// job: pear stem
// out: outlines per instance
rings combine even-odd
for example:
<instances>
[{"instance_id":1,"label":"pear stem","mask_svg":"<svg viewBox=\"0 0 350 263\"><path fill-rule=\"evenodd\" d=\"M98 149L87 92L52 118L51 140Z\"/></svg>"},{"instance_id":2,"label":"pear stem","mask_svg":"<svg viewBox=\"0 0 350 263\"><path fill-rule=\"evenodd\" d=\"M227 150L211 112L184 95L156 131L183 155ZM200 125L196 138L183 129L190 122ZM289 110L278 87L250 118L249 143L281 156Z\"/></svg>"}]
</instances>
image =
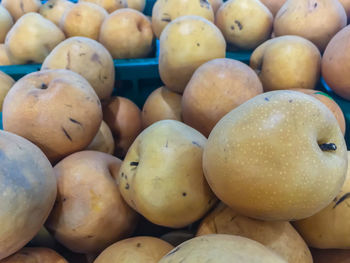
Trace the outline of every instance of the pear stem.
<instances>
[{"instance_id":1,"label":"pear stem","mask_svg":"<svg viewBox=\"0 0 350 263\"><path fill-rule=\"evenodd\" d=\"M337 150L337 148L335 144L333 143L326 143L319 145L319 146L322 151L333 151Z\"/></svg>"}]
</instances>

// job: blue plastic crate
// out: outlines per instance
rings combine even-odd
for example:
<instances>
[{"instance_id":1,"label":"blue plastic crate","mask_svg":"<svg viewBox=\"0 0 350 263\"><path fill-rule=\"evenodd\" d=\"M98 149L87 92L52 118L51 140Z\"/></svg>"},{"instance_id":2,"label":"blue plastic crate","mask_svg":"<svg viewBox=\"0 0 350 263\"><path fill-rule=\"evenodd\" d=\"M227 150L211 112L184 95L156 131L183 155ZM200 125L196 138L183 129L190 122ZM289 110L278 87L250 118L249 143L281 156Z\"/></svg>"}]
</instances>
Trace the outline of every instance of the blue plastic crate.
<instances>
[{"instance_id":1,"label":"blue plastic crate","mask_svg":"<svg viewBox=\"0 0 350 263\"><path fill-rule=\"evenodd\" d=\"M3 130L2 117L2 112L0 112L0 130Z\"/></svg>"}]
</instances>

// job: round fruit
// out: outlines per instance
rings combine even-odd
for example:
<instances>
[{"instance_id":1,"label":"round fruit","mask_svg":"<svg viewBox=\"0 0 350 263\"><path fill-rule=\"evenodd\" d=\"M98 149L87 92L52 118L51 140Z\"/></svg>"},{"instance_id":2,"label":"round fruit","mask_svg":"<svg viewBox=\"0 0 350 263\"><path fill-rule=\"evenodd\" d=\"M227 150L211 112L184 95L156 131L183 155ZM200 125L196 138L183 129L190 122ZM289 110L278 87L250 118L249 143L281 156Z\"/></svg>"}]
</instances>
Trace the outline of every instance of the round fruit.
<instances>
[{"instance_id":1,"label":"round fruit","mask_svg":"<svg viewBox=\"0 0 350 263\"><path fill-rule=\"evenodd\" d=\"M93 150L102 152L107 153L113 155L115 146L113 136L111 131L107 124L103 121L102 121L98 132L93 140L86 149L87 150Z\"/></svg>"},{"instance_id":2,"label":"round fruit","mask_svg":"<svg viewBox=\"0 0 350 263\"><path fill-rule=\"evenodd\" d=\"M261 0L262 3L267 7L268 7L268 8L275 17L276 14L282 6L286 1L287 0Z\"/></svg>"},{"instance_id":3,"label":"round fruit","mask_svg":"<svg viewBox=\"0 0 350 263\"><path fill-rule=\"evenodd\" d=\"M211 4L214 14L215 15L217 11L221 6L223 4L223 0L209 0L207 1Z\"/></svg>"},{"instance_id":4,"label":"round fruit","mask_svg":"<svg viewBox=\"0 0 350 263\"><path fill-rule=\"evenodd\" d=\"M257 96L233 110L222 118L214 128L210 135L204 151L203 161L204 171L208 182L215 194L227 205L242 215L264 220L272 220L289 221L306 218L318 212L328 205L336 196L344 182L347 169L347 151L345 141L337 121L333 114L323 103L309 95L294 91L272 91Z\"/></svg>"},{"instance_id":5,"label":"round fruit","mask_svg":"<svg viewBox=\"0 0 350 263\"><path fill-rule=\"evenodd\" d=\"M58 26L65 12L74 6L74 5L71 1L67 0L50 0L41 6L39 12L42 16L56 24Z\"/></svg>"},{"instance_id":6,"label":"round fruit","mask_svg":"<svg viewBox=\"0 0 350 263\"><path fill-rule=\"evenodd\" d=\"M0 43L4 43L6 35L13 25L13 20L11 15L3 5L0 5Z\"/></svg>"},{"instance_id":7,"label":"round fruit","mask_svg":"<svg viewBox=\"0 0 350 263\"><path fill-rule=\"evenodd\" d=\"M187 85L182 98L182 115L185 123L199 131L204 135L208 137L215 124L225 115L233 109L248 100L263 92L263 87L256 73L247 65L235 60L229 59L216 59L205 63L198 68Z\"/></svg>"},{"instance_id":8,"label":"round fruit","mask_svg":"<svg viewBox=\"0 0 350 263\"><path fill-rule=\"evenodd\" d=\"M53 250L48 248L32 247L25 247L13 255L5 259L1 260L1 263L43 263L47 262L54 263L69 263L64 258Z\"/></svg>"},{"instance_id":9,"label":"round fruit","mask_svg":"<svg viewBox=\"0 0 350 263\"><path fill-rule=\"evenodd\" d=\"M41 1L39 0L1 0L1 5L7 9L15 21L25 14L31 12L37 12L39 9L41 5Z\"/></svg>"},{"instance_id":10,"label":"round fruit","mask_svg":"<svg viewBox=\"0 0 350 263\"><path fill-rule=\"evenodd\" d=\"M7 53L6 50L5 44L0 44L0 65L2 66L7 65L11 65L11 63Z\"/></svg>"},{"instance_id":11,"label":"round fruit","mask_svg":"<svg viewBox=\"0 0 350 263\"><path fill-rule=\"evenodd\" d=\"M146 0L127 0L127 4L128 8L131 8L141 12L143 12L146 5Z\"/></svg>"},{"instance_id":12,"label":"round fruit","mask_svg":"<svg viewBox=\"0 0 350 263\"><path fill-rule=\"evenodd\" d=\"M2 108L4 99L6 96L11 87L14 85L15 81L8 75L1 71L0 72L0 112L2 112Z\"/></svg>"},{"instance_id":13,"label":"round fruit","mask_svg":"<svg viewBox=\"0 0 350 263\"><path fill-rule=\"evenodd\" d=\"M53 207L56 196L56 182L53 169L50 163L40 149L26 139L11 133L0 131L0 193L1 191L0 200L0 260L5 258L19 250L33 238L43 225Z\"/></svg>"}]
</instances>

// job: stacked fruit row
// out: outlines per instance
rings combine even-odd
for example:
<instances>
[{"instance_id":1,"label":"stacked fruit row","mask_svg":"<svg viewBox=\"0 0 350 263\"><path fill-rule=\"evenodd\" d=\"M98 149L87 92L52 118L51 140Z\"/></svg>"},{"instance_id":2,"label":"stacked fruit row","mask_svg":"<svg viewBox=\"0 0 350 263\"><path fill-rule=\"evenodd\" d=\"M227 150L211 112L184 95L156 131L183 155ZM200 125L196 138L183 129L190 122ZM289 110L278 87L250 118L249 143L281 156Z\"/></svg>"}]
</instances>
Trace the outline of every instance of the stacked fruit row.
<instances>
[{"instance_id":1,"label":"stacked fruit row","mask_svg":"<svg viewBox=\"0 0 350 263\"><path fill-rule=\"evenodd\" d=\"M152 23L138 11L122 8L112 12L103 22L89 14L90 26L72 28L73 21L66 25L78 34L68 37L70 29L61 29L40 14L30 12L23 15L27 1L19 1L21 15L6 37L5 50L11 60L42 62L41 70L27 75L16 82L4 73L0 75L0 99L4 130L0 134L0 262L29 262L34 258L41 262L94 262L143 263L250 262L303 263L338 262L349 257L348 204L350 182L346 144L344 114L332 98L315 89L321 74L337 94L348 98L346 52L349 36L344 8L338 0L294 0L280 1L281 7L274 20L268 8L258 0L229 0L214 9L208 1L183 0L183 6L174 0L158 0L153 8ZM143 45L153 31L159 38L159 73L164 85L150 94L141 110L129 99L110 95L116 85L113 57L117 54L131 55L151 52ZM235 39L254 49L249 65L225 57L227 48L241 48ZM95 22L100 24L99 41L83 34L93 28ZM84 6L83 0L62 13L59 20L61 26L75 7ZM111 42L111 46L101 41L104 24L113 20L105 35ZM66 1L47 1L48 9L55 9ZM319 29L321 15L328 28ZM275 35L273 39L267 40L271 34L273 22ZM20 48L14 49L9 43L17 43ZM301 31L303 23L308 25L308 30ZM19 43L23 40L31 49ZM77 17L85 17L80 10ZM14 35L18 41L10 42ZM292 34L290 24L296 31Z\"/></svg>"}]
</instances>

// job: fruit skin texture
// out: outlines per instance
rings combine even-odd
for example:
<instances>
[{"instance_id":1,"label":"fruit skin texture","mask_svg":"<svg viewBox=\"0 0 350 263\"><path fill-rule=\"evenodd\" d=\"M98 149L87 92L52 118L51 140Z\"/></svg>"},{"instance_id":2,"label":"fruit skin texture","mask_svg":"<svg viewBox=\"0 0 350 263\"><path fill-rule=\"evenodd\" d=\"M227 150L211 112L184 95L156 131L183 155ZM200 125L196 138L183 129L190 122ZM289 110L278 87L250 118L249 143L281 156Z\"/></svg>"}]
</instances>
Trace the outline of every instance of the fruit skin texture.
<instances>
[{"instance_id":1,"label":"fruit skin texture","mask_svg":"<svg viewBox=\"0 0 350 263\"><path fill-rule=\"evenodd\" d=\"M348 170L346 178L341 190L333 201L324 209L308 218L294 222L294 225L309 246L316 248L327 249L335 248L336 249L350 249L350 239L349 235L350 231L350 227L348 223L350 219L350 210L348 205L348 201L350 189L350 169ZM348 160L350 157L350 152L348 152Z\"/></svg>"},{"instance_id":2,"label":"fruit skin texture","mask_svg":"<svg viewBox=\"0 0 350 263\"><path fill-rule=\"evenodd\" d=\"M52 232L55 239L74 252L87 254L89 253L94 254L100 252L110 245L119 240L128 237L134 230L136 226L138 217L136 213L125 203L120 194L115 179L118 173L121 163L120 159L108 154L94 151L82 151L73 154L65 158L54 167L55 174L57 179L58 187L57 199L54 207L46 223L47 229Z\"/></svg>"},{"instance_id":3,"label":"fruit skin texture","mask_svg":"<svg viewBox=\"0 0 350 263\"><path fill-rule=\"evenodd\" d=\"M201 65L195 72L186 87L182 99L182 115L185 123L190 126L201 132L204 136L208 137L215 124L225 115L233 109L246 101L263 92L263 87L257 75L250 67L243 63L232 59L215 59Z\"/></svg>"},{"instance_id":4,"label":"fruit skin texture","mask_svg":"<svg viewBox=\"0 0 350 263\"><path fill-rule=\"evenodd\" d=\"M72 37L58 44L46 58L42 65L41 70L52 69L68 69L77 73L86 79L91 85L100 99L102 100L110 98L113 91L115 80L115 69L113 59L109 52L103 45L92 39L84 37Z\"/></svg>"},{"instance_id":5,"label":"fruit skin texture","mask_svg":"<svg viewBox=\"0 0 350 263\"><path fill-rule=\"evenodd\" d=\"M81 2L68 9L64 14L60 21L59 25L67 37L80 36L87 37L98 41L101 26L104 21L108 16L108 12L103 8L96 4L91 3Z\"/></svg>"},{"instance_id":6,"label":"fruit skin texture","mask_svg":"<svg viewBox=\"0 0 350 263\"><path fill-rule=\"evenodd\" d=\"M164 255L174 248L173 246L166 242L160 239L153 237L143 236L122 240L110 246L103 251L97 258L93 263L108 263L112 262L125 263L135 262L140 263L155 263L159 261Z\"/></svg>"},{"instance_id":7,"label":"fruit skin texture","mask_svg":"<svg viewBox=\"0 0 350 263\"><path fill-rule=\"evenodd\" d=\"M276 14L282 6L286 1L287 0L261 0L262 3L270 10L274 17Z\"/></svg>"},{"instance_id":8,"label":"fruit skin texture","mask_svg":"<svg viewBox=\"0 0 350 263\"><path fill-rule=\"evenodd\" d=\"M198 67L208 61L217 58L224 58L226 54L226 42L220 30L213 24L204 18L197 16L184 16L176 19L168 24L162 33L160 39L159 70L160 76L164 84L171 90L175 92L182 93L193 74Z\"/></svg>"},{"instance_id":9,"label":"fruit skin texture","mask_svg":"<svg viewBox=\"0 0 350 263\"><path fill-rule=\"evenodd\" d=\"M11 65L11 63L9 59L8 54L7 55L5 44L0 44L0 64L1 66L6 65Z\"/></svg>"},{"instance_id":10,"label":"fruit skin texture","mask_svg":"<svg viewBox=\"0 0 350 263\"><path fill-rule=\"evenodd\" d=\"M257 96L233 110L222 118L214 128L210 135L204 151L203 160L203 165L206 178L211 188L219 199L239 213L256 219L290 221L306 218L318 212L329 204L336 196L344 182L348 164L346 147L344 138L336 119L332 113L323 103L308 95L293 91L272 91ZM337 150L323 151L319 146L326 143L333 143Z\"/></svg>"},{"instance_id":11,"label":"fruit skin texture","mask_svg":"<svg viewBox=\"0 0 350 263\"><path fill-rule=\"evenodd\" d=\"M336 34L329 43L324 53L322 60L322 75L326 82L335 93L340 96L350 101L350 92L349 88L350 84L350 76L348 73L350 69L350 55L347 51L350 47L350 26L347 26Z\"/></svg>"},{"instance_id":12,"label":"fruit skin texture","mask_svg":"<svg viewBox=\"0 0 350 263\"><path fill-rule=\"evenodd\" d=\"M74 5L71 1L67 0L50 0L41 6L39 12L42 16L56 24L58 26L65 12L66 11L74 6Z\"/></svg>"},{"instance_id":13,"label":"fruit skin texture","mask_svg":"<svg viewBox=\"0 0 350 263\"><path fill-rule=\"evenodd\" d=\"M8 75L1 71L0 72L0 112L2 112L2 108L4 99L6 96L11 87L14 85L15 81Z\"/></svg>"},{"instance_id":14,"label":"fruit skin texture","mask_svg":"<svg viewBox=\"0 0 350 263\"><path fill-rule=\"evenodd\" d=\"M319 79L321 67L321 55L317 47L310 41L304 38L297 36L282 36L267 41L255 49L250 58L250 65L257 73L263 85L265 91L299 88L310 89L314 89Z\"/></svg>"},{"instance_id":15,"label":"fruit skin texture","mask_svg":"<svg viewBox=\"0 0 350 263\"><path fill-rule=\"evenodd\" d=\"M214 14L213 9L208 1L190 0L158 0L154 5L152 11L152 24L153 30L157 38L159 39L162 32L167 25L172 21L179 17L189 15L193 15L202 17L206 19L211 22L214 22Z\"/></svg>"},{"instance_id":16,"label":"fruit skin texture","mask_svg":"<svg viewBox=\"0 0 350 263\"><path fill-rule=\"evenodd\" d=\"M97 4L103 7L109 13L111 13L118 9L125 8L127 8L128 7L127 2L127 0L79 0L79 4L81 2L88 2Z\"/></svg>"},{"instance_id":17,"label":"fruit skin texture","mask_svg":"<svg viewBox=\"0 0 350 263\"><path fill-rule=\"evenodd\" d=\"M315 44L322 53L332 37L347 24L347 17L344 9L338 0L287 0L276 15L273 25L275 36L290 35L297 35L306 38Z\"/></svg>"},{"instance_id":18,"label":"fruit skin texture","mask_svg":"<svg viewBox=\"0 0 350 263\"><path fill-rule=\"evenodd\" d=\"M1 0L1 5L7 9L15 21L19 19L19 18L27 13L33 12L37 12L41 6L41 1L39 0Z\"/></svg>"},{"instance_id":19,"label":"fruit skin texture","mask_svg":"<svg viewBox=\"0 0 350 263\"><path fill-rule=\"evenodd\" d=\"M5 42L6 49L10 60L12 64L42 63L56 45L63 41L65 38L64 34L56 25L39 14L35 13L29 13L22 16L15 24L7 34Z\"/></svg>"},{"instance_id":20,"label":"fruit skin texture","mask_svg":"<svg viewBox=\"0 0 350 263\"><path fill-rule=\"evenodd\" d=\"M215 23L223 34L228 44L230 44L241 49L245 49L249 50L255 48L269 38L272 30L273 16L269 9L258 0L229 0L220 7L216 14Z\"/></svg>"},{"instance_id":21,"label":"fruit skin texture","mask_svg":"<svg viewBox=\"0 0 350 263\"><path fill-rule=\"evenodd\" d=\"M327 106L332 112L336 118L343 134L344 135L345 135L346 125L345 119L342 110L336 102L328 95L327 94L317 90L301 89L294 89L292 90L302 92L304 93L312 96L319 100Z\"/></svg>"},{"instance_id":22,"label":"fruit skin texture","mask_svg":"<svg viewBox=\"0 0 350 263\"><path fill-rule=\"evenodd\" d=\"M8 132L0 131L0 190L2 194L0 197L0 260L16 252L29 242L33 238L43 225L53 206L56 196L56 182L53 169L49 161L39 148L24 138Z\"/></svg>"},{"instance_id":23,"label":"fruit skin texture","mask_svg":"<svg viewBox=\"0 0 350 263\"><path fill-rule=\"evenodd\" d=\"M181 113L182 112L181 105L181 101L182 97L181 95L171 91L165 87L160 87L152 92L147 99L143 107L142 112L142 125L143 129L144 129L156 122L161 120L170 119L181 121L182 120Z\"/></svg>"},{"instance_id":24,"label":"fruit skin texture","mask_svg":"<svg viewBox=\"0 0 350 263\"><path fill-rule=\"evenodd\" d=\"M99 130L93 140L86 149L87 150L93 150L102 152L107 153L113 155L114 153L115 144L114 142L113 135L110 129L107 124L103 121L102 120Z\"/></svg>"},{"instance_id":25,"label":"fruit skin texture","mask_svg":"<svg viewBox=\"0 0 350 263\"><path fill-rule=\"evenodd\" d=\"M143 12L146 5L146 0L127 0L127 4L128 8L131 8L141 12Z\"/></svg>"},{"instance_id":26,"label":"fruit skin texture","mask_svg":"<svg viewBox=\"0 0 350 263\"><path fill-rule=\"evenodd\" d=\"M112 97L111 99L103 109L103 114L104 120L110 128L112 132L114 138L115 144L115 155L120 158L125 157L126 153L133 142L142 130L142 126L141 113L140 109L130 100L126 98L120 97Z\"/></svg>"},{"instance_id":27,"label":"fruit skin texture","mask_svg":"<svg viewBox=\"0 0 350 263\"><path fill-rule=\"evenodd\" d=\"M223 0L209 0L207 1L211 4L214 14L215 15L217 11L223 3Z\"/></svg>"},{"instance_id":28,"label":"fruit skin texture","mask_svg":"<svg viewBox=\"0 0 350 263\"><path fill-rule=\"evenodd\" d=\"M217 235L207 235L194 238L187 241L178 246L161 259L158 263L173 263L177 262L186 263L211 262L220 263L245 262L254 263L288 263L286 261L258 242L240 236L216 234Z\"/></svg>"},{"instance_id":29,"label":"fruit skin texture","mask_svg":"<svg viewBox=\"0 0 350 263\"><path fill-rule=\"evenodd\" d=\"M348 18L348 22L350 19L350 1L348 0L339 0L340 4L341 3L345 10Z\"/></svg>"},{"instance_id":30,"label":"fruit skin texture","mask_svg":"<svg viewBox=\"0 0 350 263\"><path fill-rule=\"evenodd\" d=\"M55 263L69 263L65 259L53 250L48 248L40 247L25 247L13 255L7 258L0 261L2 263Z\"/></svg>"},{"instance_id":31,"label":"fruit skin texture","mask_svg":"<svg viewBox=\"0 0 350 263\"><path fill-rule=\"evenodd\" d=\"M203 148L206 142L206 138L196 130L180 122L173 120L162 120L150 126L139 135L131 146L127 154L121 167L117 181L119 186L120 191L125 201L148 220L155 224L175 228L181 228L190 224L201 218L215 203L216 199L206 182L203 174L202 165L202 158Z\"/></svg>"},{"instance_id":32,"label":"fruit skin texture","mask_svg":"<svg viewBox=\"0 0 350 263\"><path fill-rule=\"evenodd\" d=\"M220 203L213 211L202 220L197 232L197 236L212 234L225 234L242 236L256 241L266 246L290 263L312 263L312 256L305 242L302 238L289 222L272 222L262 221L246 217L239 214L222 203Z\"/></svg>"},{"instance_id":33,"label":"fruit skin texture","mask_svg":"<svg viewBox=\"0 0 350 263\"><path fill-rule=\"evenodd\" d=\"M12 132L28 139L41 148L48 158L53 163L74 152L84 149L92 141L100 126L102 119L102 111L100 102L94 90L86 80L76 73L66 70L48 70L31 73L27 75L18 81L10 90L5 98L3 106L3 124L4 130Z\"/></svg>"},{"instance_id":34,"label":"fruit skin texture","mask_svg":"<svg viewBox=\"0 0 350 263\"><path fill-rule=\"evenodd\" d=\"M9 12L8 12L6 8L3 7L3 5L0 5L0 43L4 43L6 35L13 25L13 19Z\"/></svg>"},{"instance_id":35,"label":"fruit skin texture","mask_svg":"<svg viewBox=\"0 0 350 263\"><path fill-rule=\"evenodd\" d=\"M143 58L149 55L153 48L153 44L154 36L151 23L145 15L138 11L133 9L128 8L118 10L109 15L103 23L101 29L99 40L109 51L114 59Z\"/></svg>"}]
</instances>

